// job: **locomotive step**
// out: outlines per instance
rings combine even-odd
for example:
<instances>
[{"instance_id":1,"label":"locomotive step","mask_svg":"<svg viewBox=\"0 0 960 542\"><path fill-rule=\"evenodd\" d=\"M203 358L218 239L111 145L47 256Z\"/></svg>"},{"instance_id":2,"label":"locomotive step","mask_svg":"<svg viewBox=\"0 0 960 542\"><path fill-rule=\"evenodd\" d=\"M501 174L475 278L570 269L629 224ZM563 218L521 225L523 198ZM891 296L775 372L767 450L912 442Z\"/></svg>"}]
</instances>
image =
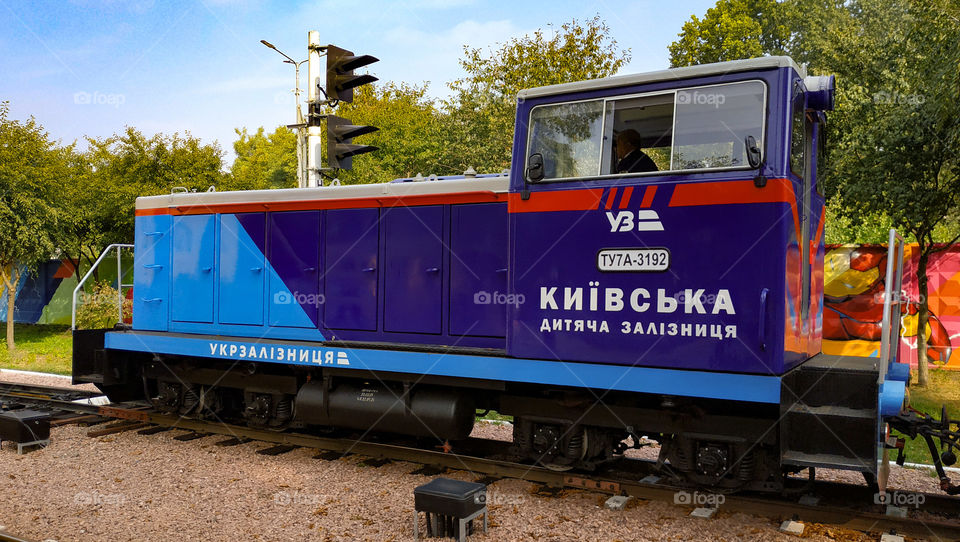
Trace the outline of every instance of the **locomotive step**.
<instances>
[{"instance_id":1,"label":"locomotive step","mask_svg":"<svg viewBox=\"0 0 960 542\"><path fill-rule=\"evenodd\" d=\"M872 420L876 418L876 413L875 409L856 409L843 406L834 406L830 405L816 406L811 406L802 402L798 402L791 405L788 410L788 414L792 414L808 415L818 417L833 417L852 418Z\"/></svg>"},{"instance_id":2,"label":"locomotive step","mask_svg":"<svg viewBox=\"0 0 960 542\"><path fill-rule=\"evenodd\" d=\"M856 357L818 354L786 375L783 380L783 396L787 404L798 402L814 407L840 405L853 409L876 409L878 371L876 359Z\"/></svg>"},{"instance_id":3,"label":"locomotive step","mask_svg":"<svg viewBox=\"0 0 960 542\"><path fill-rule=\"evenodd\" d=\"M857 459L840 455L830 454L812 454L795 451L787 451L782 456L782 463L787 464L804 467L820 467L836 469L853 470L859 471L875 469L872 460L862 459Z\"/></svg>"}]
</instances>

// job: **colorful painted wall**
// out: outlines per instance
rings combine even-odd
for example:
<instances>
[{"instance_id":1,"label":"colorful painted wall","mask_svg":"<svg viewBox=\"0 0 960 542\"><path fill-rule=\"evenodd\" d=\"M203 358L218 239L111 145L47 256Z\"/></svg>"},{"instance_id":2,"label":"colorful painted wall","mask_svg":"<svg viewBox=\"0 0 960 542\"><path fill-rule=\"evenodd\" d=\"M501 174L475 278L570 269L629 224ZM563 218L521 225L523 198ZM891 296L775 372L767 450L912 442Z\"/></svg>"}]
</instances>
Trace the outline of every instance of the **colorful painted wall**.
<instances>
[{"instance_id":1,"label":"colorful painted wall","mask_svg":"<svg viewBox=\"0 0 960 542\"><path fill-rule=\"evenodd\" d=\"M841 245L828 247L825 260L823 333L824 337L822 349L825 353L879 356L881 324L887 249L885 245ZM947 251L941 251L932 255L928 264L930 321L927 328L928 360L935 366L960 369L960 355L955 347L960 345L960 246ZM902 313L901 324L900 360L917 365L917 303L919 299L916 277L918 250L916 245L907 245L904 256L904 280L903 289L909 301Z\"/></svg>"},{"instance_id":2,"label":"colorful painted wall","mask_svg":"<svg viewBox=\"0 0 960 542\"><path fill-rule=\"evenodd\" d=\"M15 302L14 321L20 323L43 324L60 324L69 325L71 321L72 294L77 284L73 262L69 260L51 260L39 266L37 270L25 274L18 285ZM116 258L107 256L98 268L98 277L100 281L107 280L116 288ZM0 285L0 322L6 321L7 303L7 290ZM92 278L84 288L89 290ZM124 269L124 274L128 275L128 270ZM129 277L125 277L125 282L129 282Z\"/></svg>"}]
</instances>

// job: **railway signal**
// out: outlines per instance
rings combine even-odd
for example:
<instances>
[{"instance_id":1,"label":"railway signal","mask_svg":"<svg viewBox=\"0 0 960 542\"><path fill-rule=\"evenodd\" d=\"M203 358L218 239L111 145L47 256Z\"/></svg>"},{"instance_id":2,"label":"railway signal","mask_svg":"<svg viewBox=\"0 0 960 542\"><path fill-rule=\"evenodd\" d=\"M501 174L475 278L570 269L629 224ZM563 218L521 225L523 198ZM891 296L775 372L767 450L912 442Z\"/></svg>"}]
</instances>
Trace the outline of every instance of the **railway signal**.
<instances>
[{"instance_id":1,"label":"railway signal","mask_svg":"<svg viewBox=\"0 0 960 542\"><path fill-rule=\"evenodd\" d=\"M353 156L378 150L376 146L352 144L352 138L378 131L378 127L355 125L351 124L349 119L328 115L326 132L327 138L327 167L334 169L351 169Z\"/></svg>"},{"instance_id":2,"label":"railway signal","mask_svg":"<svg viewBox=\"0 0 960 542\"><path fill-rule=\"evenodd\" d=\"M328 44L327 51L326 88L327 100L332 101L336 100L349 103L353 101L353 89L357 87L377 81L379 79L369 74L355 75L353 70L378 62L377 58L370 55L362 55L356 56L350 51Z\"/></svg>"},{"instance_id":3,"label":"railway signal","mask_svg":"<svg viewBox=\"0 0 960 542\"><path fill-rule=\"evenodd\" d=\"M340 169L352 169L352 156L378 150L373 146L352 144L352 138L376 131L375 127L352 125L349 120L332 115L334 108L341 102L352 103L355 88L375 82L379 79L369 74L356 75L353 71L379 61L371 55L356 55L351 51L332 45L320 45L319 32L313 31L308 33L309 74L308 98L309 112L306 119L307 131L307 157L308 187L322 186L324 172ZM327 55L325 72L321 62L322 52ZM321 163L322 155L326 155L326 164ZM321 128L326 119L326 129ZM326 142L321 140L325 134Z\"/></svg>"}]
</instances>

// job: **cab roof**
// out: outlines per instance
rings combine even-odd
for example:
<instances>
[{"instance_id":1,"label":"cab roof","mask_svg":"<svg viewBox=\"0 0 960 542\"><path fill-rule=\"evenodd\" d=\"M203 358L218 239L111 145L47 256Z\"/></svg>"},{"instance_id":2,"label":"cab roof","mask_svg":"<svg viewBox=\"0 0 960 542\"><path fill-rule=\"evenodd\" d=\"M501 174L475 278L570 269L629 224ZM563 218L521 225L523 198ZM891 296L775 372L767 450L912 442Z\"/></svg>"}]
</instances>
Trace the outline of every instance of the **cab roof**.
<instances>
[{"instance_id":1,"label":"cab roof","mask_svg":"<svg viewBox=\"0 0 960 542\"><path fill-rule=\"evenodd\" d=\"M701 77L767 69L789 67L802 76L804 70L788 56L766 56L750 59L738 60L675 68L643 73L618 76L539 87L523 90L518 93L519 99L566 94L658 82L680 80Z\"/></svg>"}]
</instances>

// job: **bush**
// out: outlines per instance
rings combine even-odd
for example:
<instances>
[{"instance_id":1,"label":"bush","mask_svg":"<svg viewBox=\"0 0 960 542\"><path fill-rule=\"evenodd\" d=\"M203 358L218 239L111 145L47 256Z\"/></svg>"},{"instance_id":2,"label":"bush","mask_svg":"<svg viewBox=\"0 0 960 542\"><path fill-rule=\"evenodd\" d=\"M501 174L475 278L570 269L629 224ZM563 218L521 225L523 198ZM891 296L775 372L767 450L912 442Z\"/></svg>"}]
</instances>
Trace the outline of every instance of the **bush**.
<instances>
[{"instance_id":1,"label":"bush","mask_svg":"<svg viewBox=\"0 0 960 542\"><path fill-rule=\"evenodd\" d=\"M118 322L117 317L117 290L112 287L110 282L102 281L94 283L92 293L84 292L79 295L76 321L78 329L98 329L111 328ZM132 311L132 301L124 298L123 303L123 311L124 319L130 318Z\"/></svg>"}]
</instances>

